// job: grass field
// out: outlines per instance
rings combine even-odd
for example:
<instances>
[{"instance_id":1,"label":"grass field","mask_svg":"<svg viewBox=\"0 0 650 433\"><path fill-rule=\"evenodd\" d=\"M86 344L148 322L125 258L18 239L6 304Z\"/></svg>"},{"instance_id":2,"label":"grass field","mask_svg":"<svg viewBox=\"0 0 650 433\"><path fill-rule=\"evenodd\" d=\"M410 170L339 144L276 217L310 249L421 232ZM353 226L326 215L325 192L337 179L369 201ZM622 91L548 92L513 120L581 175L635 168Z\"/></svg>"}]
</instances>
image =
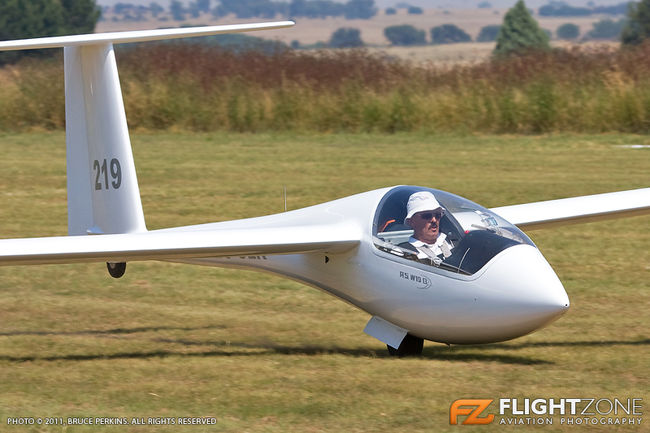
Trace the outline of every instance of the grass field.
<instances>
[{"instance_id":1,"label":"grass field","mask_svg":"<svg viewBox=\"0 0 650 433\"><path fill-rule=\"evenodd\" d=\"M650 348L650 217L639 217L530 233L562 280L573 303L570 311L551 327L511 342L482 346L445 346L427 342L422 358L394 359L387 356L384 345L361 332L369 316L340 301L297 283L258 273L158 263L132 263L121 280L110 279L103 264L0 268L0 432L175 432L224 431L228 432L505 431L496 424L482 427L449 426L448 413L451 403L458 398L642 398L647 413ZM136 134L132 139L146 218L150 229L276 213L283 209L282 187L286 185L290 210L366 190L397 184L419 184L456 192L487 207L649 186L650 149L622 147L650 143L648 135L474 136L470 135L378 134ZM0 135L0 231L2 238L66 234L65 148L63 132ZM217 426L66 426L8 426L7 417L38 417L216 417ZM586 428L559 425L557 418L553 426L518 426L516 431L575 432ZM647 431L645 424L640 427L589 426L589 432Z\"/></svg>"}]
</instances>

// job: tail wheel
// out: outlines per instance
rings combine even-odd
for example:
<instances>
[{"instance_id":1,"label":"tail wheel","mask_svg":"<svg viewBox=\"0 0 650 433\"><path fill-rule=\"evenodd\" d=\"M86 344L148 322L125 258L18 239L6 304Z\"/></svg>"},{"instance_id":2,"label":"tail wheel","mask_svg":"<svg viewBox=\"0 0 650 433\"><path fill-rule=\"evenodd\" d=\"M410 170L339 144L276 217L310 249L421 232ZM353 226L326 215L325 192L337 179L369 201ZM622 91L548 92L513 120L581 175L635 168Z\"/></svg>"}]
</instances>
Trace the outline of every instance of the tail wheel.
<instances>
[{"instance_id":1,"label":"tail wheel","mask_svg":"<svg viewBox=\"0 0 650 433\"><path fill-rule=\"evenodd\" d=\"M118 278L122 277L125 273L126 269L126 262L119 262L117 263L107 262L107 268L110 275L114 278Z\"/></svg>"},{"instance_id":2,"label":"tail wheel","mask_svg":"<svg viewBox=\"0 0 650 433\"><path fill-rule=\"evenodd\" d=\"M423 349L423 339L409 334L407 334L400 344L399 348L396 349L388 345L387 344L388 351L390 355L399 357L412 356L421 356Z\"/></svg>"}]
</instances>

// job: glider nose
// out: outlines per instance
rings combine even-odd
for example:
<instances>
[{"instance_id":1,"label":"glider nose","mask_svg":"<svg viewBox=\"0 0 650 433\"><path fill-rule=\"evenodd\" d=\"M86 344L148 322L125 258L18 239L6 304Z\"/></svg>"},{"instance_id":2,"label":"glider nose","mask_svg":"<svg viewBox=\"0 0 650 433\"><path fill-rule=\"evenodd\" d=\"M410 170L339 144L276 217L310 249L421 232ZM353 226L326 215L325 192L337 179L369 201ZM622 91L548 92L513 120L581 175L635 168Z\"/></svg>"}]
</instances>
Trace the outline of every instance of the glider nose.
<instances>
[{"instance_id":1,"label":"glider nose","mask_svg":"<svg viewBox=\"0 0 650 433\"><path fill-rule=\"evenodd\" d=\"M570 303L563 286L556 274L537 248L529 245L517 245L501 252L482 277L483 281L490 292L494 295L494 299L501 305L502 325L508 323L508 332L512 338L526 334L547 325L558 318L568 310Z\"/></svg>"}]
</instances>

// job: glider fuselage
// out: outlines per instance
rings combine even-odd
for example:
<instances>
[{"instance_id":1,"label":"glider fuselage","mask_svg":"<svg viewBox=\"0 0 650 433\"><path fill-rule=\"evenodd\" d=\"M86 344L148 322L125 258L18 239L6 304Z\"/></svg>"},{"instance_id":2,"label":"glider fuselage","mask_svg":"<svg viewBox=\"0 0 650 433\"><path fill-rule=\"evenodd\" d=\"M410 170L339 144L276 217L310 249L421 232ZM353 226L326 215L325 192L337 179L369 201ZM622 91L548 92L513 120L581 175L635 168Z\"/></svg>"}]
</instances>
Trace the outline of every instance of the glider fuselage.
<instances>
[{"instance_id":1,"label":"glider fuselage","mask_svg":"<svg viewBox=\"0 0 650 433\"><path fill-rule=\"evenodd\" d=\"M470 274L408 259L377 247L376 219L381 201L389 192L403 189L407 192L418 187L397 187L377 190L291 212L250 219L185 227L165 230L215 232L244 229L248 227L276 227L288 224L327 227L338 222L359 231L361 240L356 247L342 251L279 255L260 255L180 260L185 263L213 266L262 270L290 278L320 289L346 301L367 312L405 329L417 337L445 343L466 344L502 341L522 336L548 324L562 315L569 307L568 295L550 266L536 247L527 243L513 245L496 254L476 272Z\"/></svg>"}]
</instances>

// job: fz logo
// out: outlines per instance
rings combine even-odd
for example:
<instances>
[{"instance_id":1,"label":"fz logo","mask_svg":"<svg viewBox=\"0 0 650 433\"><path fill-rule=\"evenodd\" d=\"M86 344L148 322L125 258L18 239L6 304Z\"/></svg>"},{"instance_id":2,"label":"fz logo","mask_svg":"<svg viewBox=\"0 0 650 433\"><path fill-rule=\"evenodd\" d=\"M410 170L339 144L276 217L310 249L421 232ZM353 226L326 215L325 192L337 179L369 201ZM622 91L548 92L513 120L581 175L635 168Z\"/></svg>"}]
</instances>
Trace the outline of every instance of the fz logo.
<instances>
[{"instance_id":1,"label":"fz logo","mask_svg":"<svg viewBox=\"0 0 650 433\"><path fill-rule=\"evenodd\" d=\"M453 402L450 408L450 425L456 425L458 420L458 416L467 416L462 422L463 425L482 425L492 423L495 417L492 413L483 417L479 417L483 412L493 401L492 399L460 399Z\"/></svg>"}]
</instances>

